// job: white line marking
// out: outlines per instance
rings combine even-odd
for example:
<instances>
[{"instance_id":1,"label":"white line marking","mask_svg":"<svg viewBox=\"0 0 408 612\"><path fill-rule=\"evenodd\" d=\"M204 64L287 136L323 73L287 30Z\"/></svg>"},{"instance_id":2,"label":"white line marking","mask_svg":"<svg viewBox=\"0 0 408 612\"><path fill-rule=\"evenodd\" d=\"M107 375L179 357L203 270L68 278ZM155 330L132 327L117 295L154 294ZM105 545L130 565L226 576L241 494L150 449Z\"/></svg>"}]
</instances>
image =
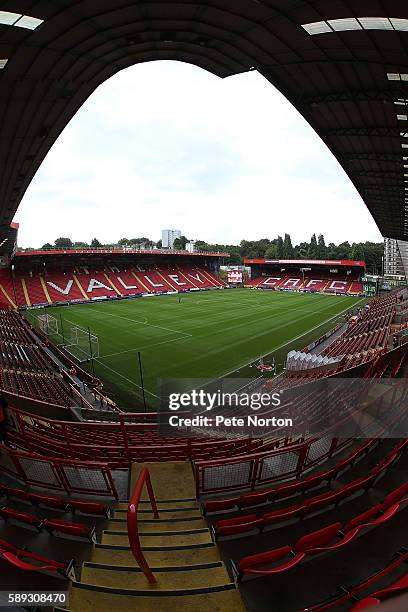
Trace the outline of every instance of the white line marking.
<instances>
[{"instance_id":1,"label":"white line marking","mask_svg":"<svg viewBox=\"0 0 408 612\"><path fill-rule=\"evenodd\" d=\"M109 313L103 312L105 313L99 313L97 310L96 314L98 314L102 316L110 316L122 319L133 322L133 323L137 323L156 328L175 333L189 337L192 337L192 334L191 334L177 330L172 329L157 325L152 324L142 321L128 318L120 315Z\"/></svg>"},{"instance_id":2,"label":"white line marking","mask_svg":"<svg viewBox=\"0 0 408 612\"><path fill-rule=\"evenodd\" d=\"M134 347L134 348L105 355L100 356L99 359L101 359L119 355L129 353L133 351L137 352L138 351L145 349L149 349L155 346L156 346L169 343L178 342L186 339L184 338L176 338L174 339L166 340L159 342L151 344L140 346L142 347Z\"/></svg>"},{"instance_id":3,"label":"white line marking","mask_svg":"<svg viewBox=\"0 0 408 612\"><path fill-rule=\"evenodd\" d=\"M124 376L109 366L101 362L100 363L100 364L113 372L118 376L122 378L131 384L137 387L142 390L142 387L130 379ZM160 397L150 391L146 388L145 387L145 392L154 397L158 399L160 399Z\"/></svg>"}]
</instances>

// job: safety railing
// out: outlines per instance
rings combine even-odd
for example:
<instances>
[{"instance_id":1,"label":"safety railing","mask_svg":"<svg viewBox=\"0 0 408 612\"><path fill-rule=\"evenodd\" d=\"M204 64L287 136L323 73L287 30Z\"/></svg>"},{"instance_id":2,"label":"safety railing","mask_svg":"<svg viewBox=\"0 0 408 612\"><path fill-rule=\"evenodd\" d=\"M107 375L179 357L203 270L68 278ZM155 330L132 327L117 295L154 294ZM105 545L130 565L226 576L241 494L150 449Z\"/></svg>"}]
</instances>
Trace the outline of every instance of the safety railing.
<instances>
[{"instance_id":1,"label":"safety railing","mask_svg":"<svg viewBox=\"0 0 408 612\"><path fill-rule=\"evenodd\" d=\"M158 519L159 515L148 468L143 468L140 473L137 480L128 506L127 515L127 522L129 543L133 556L150 584L155 584L156 580L153 573L148 564L141 548L138 526L138 508L144 486L146 486L150 501L154 518Z\"/></svg>"},{"instance_id":2,"label":"safety railing","mask_svg":"<svg viewBox=\"0 0 408 612\"><path fill-rule=\"evenodd\" d=\"M68 494L72 493L103 496L119 499L118 494L110 468L105 463L86 461L73 461L62 458L50 457L28 452L19 451L0 445L0 471L18 480L23 481L26 485L62 491Z\"/></svg>"}]
</instances>

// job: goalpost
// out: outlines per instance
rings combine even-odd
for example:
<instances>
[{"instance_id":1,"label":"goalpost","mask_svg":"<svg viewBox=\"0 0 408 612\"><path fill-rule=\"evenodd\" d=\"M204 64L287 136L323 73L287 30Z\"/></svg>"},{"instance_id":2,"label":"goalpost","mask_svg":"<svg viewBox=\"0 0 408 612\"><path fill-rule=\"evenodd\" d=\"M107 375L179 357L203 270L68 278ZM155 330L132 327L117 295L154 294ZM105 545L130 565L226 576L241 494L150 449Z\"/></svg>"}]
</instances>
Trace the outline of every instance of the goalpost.
<instances>
[{"instance_id":1,"label":"goalpost","mask_svg":"<svg viewBox=\"0 0 408 612\"><path fill-rule=\"evenodd\" d=\"M70 337L68 342L64 345L64 349L78 361L81 363L87 361L92 360L99 357L99 340L98 336L78 326L75 326L70 328Z\"/></svg>"},{"instance_id":2,"label":"goalpost","mask_svg":"<svg viewBox=\"0 0 408 612\"><path fill-rule=\"evenodd\" d=\"M37 316L38 327L42 333L48 336L59 335L59 331L58 320L53 316L47 313L43 314Z\"/></svg>"}]
</instances>

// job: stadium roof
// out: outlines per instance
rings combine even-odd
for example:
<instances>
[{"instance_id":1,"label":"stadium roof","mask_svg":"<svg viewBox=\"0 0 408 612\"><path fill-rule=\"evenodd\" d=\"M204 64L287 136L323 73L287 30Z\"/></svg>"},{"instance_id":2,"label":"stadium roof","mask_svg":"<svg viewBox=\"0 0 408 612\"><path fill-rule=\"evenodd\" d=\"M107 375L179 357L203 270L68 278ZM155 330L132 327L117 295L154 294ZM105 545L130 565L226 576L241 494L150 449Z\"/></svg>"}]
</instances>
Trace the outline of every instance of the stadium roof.
<instances>
[{"instance_id":1,"label":"stadium roof","mask_svg":"<svg viewBox=\"0 0 408 612\"><path fill-rule=\"evenodd\" d=\"M404 0L309 0L160 0L84 0L77 2L66 0L11 0L0 2L0 226L8 227L31 180L56 138L88 97L101 83L122 69L141 62L163 59L179 60L197 65L222 78L256 69L282 92L313 127L336 157L356 187L384 236L408 239L408 3ZM4 237L0 228L0 243Z\"/></svg>"},{"instance_id":2,"label":"stadium roof","mask_svg":"<svg viewBox=\"0 0 408 612\"><path fill-rule=\"evenodd\" d=\"M108 255L110 254L116 256L135 255L149 256L147 255L162 256L171 256L200 257L227 258L231 257L229 253L214 253L197 251L195 252L168 250L163 250L155 249L151 250L143 249L107 249L102 248L98 249L60 249L38 250L19 252L16 253L16 257L52 256L59 255L66 255L70 256L77 255Z\"/></svg>"},{"instance_id":3,"label":"stadium roof","mask_svg":"<svg viewBox=\"0 0 408 612\"><path fill-rule=\"evenodd\" d=\"M360 260L319 260L297 259L244 259L244 264L265 264L280 265L284 264L289 265L298 265L303 266L307 265L322 266L355 267L365 267L365 262Z\"/></svg>"}]
</instances>

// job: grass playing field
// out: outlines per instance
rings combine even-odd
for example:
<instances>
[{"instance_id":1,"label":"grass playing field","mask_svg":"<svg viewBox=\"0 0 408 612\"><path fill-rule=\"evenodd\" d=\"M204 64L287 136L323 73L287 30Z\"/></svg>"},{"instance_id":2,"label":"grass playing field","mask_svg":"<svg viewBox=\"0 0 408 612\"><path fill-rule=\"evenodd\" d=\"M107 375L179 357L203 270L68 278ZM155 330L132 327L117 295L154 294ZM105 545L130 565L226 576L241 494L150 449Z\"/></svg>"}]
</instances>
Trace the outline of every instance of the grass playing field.
<instances>
[{"instance_id":1,"label":"grass playing field","mask_svg":"<svg viewBox=\"0 0 408 612\"><path fill-rule=\"evenodd\" d=\"M228 374L240 377L250 377L260 373L247 365L261 355L274 356L279 371L289 350L301 348L332 327L345 311L362 302L359 298L318 294L304 294L237 289L226 291L214 291L182 294L180 304L177 294L147 298L76 305L47 309L49 314L62 321L65 338L69 338L73 325L89 330L99 338L99 357L94 361L95 373L104 381L106 390L126 409L139 409L141 405L140 379L137 352L141 352L146 399L149 407L157 406L157 381L161 378L205 378L214 379ZM26 315L32 321L41 312L35 309ZM53 336L55 343L62 343L61 337ZM89 369L90 364L82 364Z\"/></svg>"}]
</instances>

